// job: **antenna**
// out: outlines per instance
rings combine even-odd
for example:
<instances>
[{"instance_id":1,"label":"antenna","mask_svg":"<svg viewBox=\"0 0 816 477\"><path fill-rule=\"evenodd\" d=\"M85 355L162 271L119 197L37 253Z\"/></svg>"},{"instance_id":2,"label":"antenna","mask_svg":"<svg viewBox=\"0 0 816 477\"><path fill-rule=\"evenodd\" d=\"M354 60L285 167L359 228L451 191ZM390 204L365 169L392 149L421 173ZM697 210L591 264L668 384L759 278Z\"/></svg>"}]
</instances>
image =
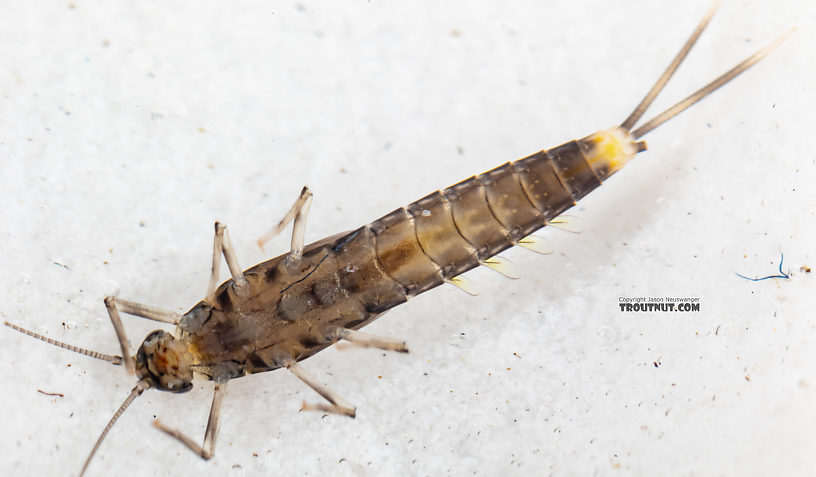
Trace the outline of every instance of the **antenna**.
<instances>
[{"instance_id":1,"label":"antenna","mask_svg":"<svg viewBox=\"0 0 816 477\"><path fill-rule=\"evenodd\" d=\"M112 417L100 435L85 462L79 475L81 477L83 476L89 465L93 457L110 430L118 419L135 399L137 397L141 395L144 391L150 387L148 380L140 380L132 390L129 395Z\"/></svg>"},{"instance_id":2,"label":"antenna","mask_svg":"<svg viewBox=\"0 0 816 477\"><path fill-rule=\"evenodd\" d=\"M110 362L115 365L121 365L124 361L122 357L117 355L109 355L91 350L74 346L57 340L52 339L32 331L23 328L4 320L5 325L19 332L58 347L91 357Z\"/></svg>"}]
</instances>

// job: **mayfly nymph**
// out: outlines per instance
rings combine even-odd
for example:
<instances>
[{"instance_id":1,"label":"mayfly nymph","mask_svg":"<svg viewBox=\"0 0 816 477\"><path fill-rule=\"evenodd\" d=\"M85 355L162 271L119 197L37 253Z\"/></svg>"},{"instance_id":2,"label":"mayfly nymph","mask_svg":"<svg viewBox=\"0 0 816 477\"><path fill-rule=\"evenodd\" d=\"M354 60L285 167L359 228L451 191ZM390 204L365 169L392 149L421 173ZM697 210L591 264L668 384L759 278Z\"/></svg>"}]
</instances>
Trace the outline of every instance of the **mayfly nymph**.
<instances>
[{"instance_id":1,"label":"mayfly nymph","mask_svg":"<svg viewBox=\"0 0 816 477\"><path fill-rule=\"evenodd\" d=\"M200 445L187 435L156 420L154 425L206 460L214 455L222 404L229 380L284 367L326 400L325 404L304 404L304 408L354 417L357 408L305 370L300 362L341 340L390 351L408 352L404 341L372 335L359 330L392 308L417 295L448 282L470 291L461 274L482 264L507 274L498 253L517 245L541 251L532 233L548 225L558 225L562 214L646 149L644 136L754 65L780 44L787 34L772 42L685 99L635 129L636 125L683 61L714 14L719 2L714 3L676 57L628 118L616 126L500 166L419 199L353 231L338 234L305 246L304 241L306 219L313 196L306 186L285 217L258 241L261 245L293 222L290 252L242 271L225 226L215 222L211 276L204 298L183 315L111 296L103 301L119 340L122 356L112 356L59 342L5 321L6 326L57 346L122 366L137 378L137 383L102 432L85 461L80 475L84 474L108 432L127 407L148 388L182 394L192 388L195 375L214 381L214 394L204 438ZM174 331L156 330L147 335L134 355L119 313L175 325ZM222 254L232 278L218 286Z\"/></svg>"}]
</instances>

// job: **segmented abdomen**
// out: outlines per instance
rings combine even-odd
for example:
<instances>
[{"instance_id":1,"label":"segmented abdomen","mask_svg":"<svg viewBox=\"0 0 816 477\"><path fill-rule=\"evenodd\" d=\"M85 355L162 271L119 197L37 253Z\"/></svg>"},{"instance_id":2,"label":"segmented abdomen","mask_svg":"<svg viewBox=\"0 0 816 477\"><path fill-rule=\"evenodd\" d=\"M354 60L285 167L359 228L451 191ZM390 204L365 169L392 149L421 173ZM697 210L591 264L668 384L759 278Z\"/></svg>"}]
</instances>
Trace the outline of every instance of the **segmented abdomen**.
<instances>
[{"instance_id":1,"label":"segmented abdomen","mask_svg":"<svg viewBox=\"0 0 816 477\"><path fill-rule=\"evenodd\" d=\"M545 225L599 185L609 172L601 169L591 154L595 146L589 136L506 164L427 196L407 206L396 210L354 232L354 246L339 243L335 250L355 248L359 254L363 248L383 275L376 294L356 285L347 290L370 295L358 298L370 308L382 311L477 266L483 261L516 244L523 238ZM354 274L340 272L341 282L354 281Z\"/></svg>"}]
</instances>

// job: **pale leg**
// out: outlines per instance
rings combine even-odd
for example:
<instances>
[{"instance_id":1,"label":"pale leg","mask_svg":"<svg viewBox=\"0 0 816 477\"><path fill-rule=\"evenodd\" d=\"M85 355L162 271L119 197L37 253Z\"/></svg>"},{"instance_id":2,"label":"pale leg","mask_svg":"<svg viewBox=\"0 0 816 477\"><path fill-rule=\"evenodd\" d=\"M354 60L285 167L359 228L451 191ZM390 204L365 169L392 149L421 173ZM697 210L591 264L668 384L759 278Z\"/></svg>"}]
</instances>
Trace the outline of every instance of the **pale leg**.
<instances>
[{"instance_id":1,"label":"pale leg","mask_svg":"<svg viewBox=\"0 0 816 477\"><path fill-rule=\"evenodd\" d=\"M346 401L335 392L320 382L313 376L295 362L291 361L285 366L289 371L328 401L332 405L318 404L311 404L303 403L302 410L315 410L334 413L348 416L353 418L356 414L356 407Z\"/></svg>"},{"instance_id":2,"label":"pale leg","mask_svg":"<svg viewBox=\"0 0 816 477\"><path fill-rule=\"evenodd\" d=\"M257 244L263 251L263 245L271 239L279 234L290 222L294 221L290 253L287 259L290 263L295 264L299 261L302 255L304 246L306 221L313 195L309 188L304 186L298 198L284 217L275 227L258 239Z\"/></svg>"},{"instance_id":3,"label":"pale leg","mask_svg":"<svg viewBox=\"0 0 816 477\"><path fill-rule=\"evenodd\" d=\"M344 328L335 327L331 329L326 337L331 340L338 340L342 339L350 342L356 345L364 347L372 347L389 351L393 351L406 353L409 351L405 342L397 339L381 337L358 331Z\"/></svg>"},{"instance_id":4,"label":"pale leg","mask_svg":"<svg viewBox=\"0 0 816 477\"><path fill-rule=\"evenodd\" d=\"M218 284L220 273L220 259L222 253L232 276L234 284L234 289L239 296L249 292L249 287L238 262L237 257L226 230L226 226L217 221L214 223L215 235L213 245L213 255L211 275L205 300L205 302L211 305L215 303L215 293Z\"/></svg>"},{"instance_id":5,"label":"pale leg","mask_svg":"<svg viewBox=\"0 0 816 477\"><path fill-rule=\"evenodd\" d=\"M224 382L215 384L213 399L203 442L204 443L200 446L190 438L177 429L172 429L164 425L158 420L153 421L154 426L158 428L170 436L176 439L192 451L204 459L209 460L214 454L214 449L219 428L220 422L220 413L222 401L225 394L228 380Z\"/></svg>"}]
</instances>

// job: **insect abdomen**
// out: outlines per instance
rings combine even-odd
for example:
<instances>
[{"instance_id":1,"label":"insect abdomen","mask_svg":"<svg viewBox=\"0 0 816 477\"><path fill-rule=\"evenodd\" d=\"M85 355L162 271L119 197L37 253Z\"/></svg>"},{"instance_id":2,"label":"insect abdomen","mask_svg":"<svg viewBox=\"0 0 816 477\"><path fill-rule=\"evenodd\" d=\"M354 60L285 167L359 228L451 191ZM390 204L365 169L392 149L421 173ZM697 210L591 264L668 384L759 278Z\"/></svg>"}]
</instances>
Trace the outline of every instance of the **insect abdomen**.
<instances>
[{"instance_id":1,"label":"insect abdomen","mask_svg":"<svg viewBox=\"0 0 816 477\"><path fill-rule=\"evenodd\" d=\"M377 259L384 272L405 289L406 296L413 296L432 288L476 266L481 262L516 244L520 240L546 224L600 185L602 180L618 170L638 151L628 132L620 128L613 128L506 164L427 196L405 207L400 208L366 226L372 232Z\"/></svg>"}]
</instances>

